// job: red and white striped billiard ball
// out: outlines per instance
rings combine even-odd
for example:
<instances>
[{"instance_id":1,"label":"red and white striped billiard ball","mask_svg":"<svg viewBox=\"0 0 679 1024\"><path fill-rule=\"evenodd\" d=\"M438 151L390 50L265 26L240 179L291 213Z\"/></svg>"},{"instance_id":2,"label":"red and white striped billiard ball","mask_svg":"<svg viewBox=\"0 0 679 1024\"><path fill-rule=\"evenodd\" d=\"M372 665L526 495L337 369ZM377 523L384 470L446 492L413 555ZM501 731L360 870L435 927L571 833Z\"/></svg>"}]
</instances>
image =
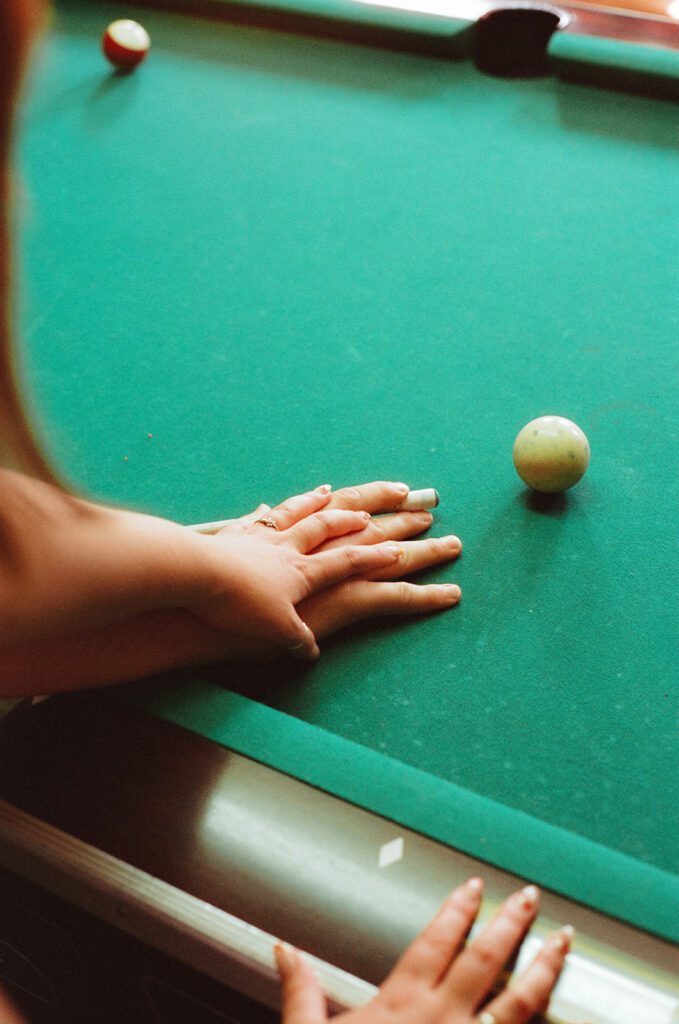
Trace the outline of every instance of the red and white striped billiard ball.
<instances>
[{"instance_id":1,"label":"red and white striped billiard ball","mask_svg":"<svg viewBox=\"0 0 679 1024\"><path fill-rule=\"evenodd\" d=\"M102 41L102 49L105 55L112 65L123 70L131 70L142 62L150 48L150 38L144 27L132 20L126 19L120 19L111 23L103 34Z\"/></svg>"}]
</instances>

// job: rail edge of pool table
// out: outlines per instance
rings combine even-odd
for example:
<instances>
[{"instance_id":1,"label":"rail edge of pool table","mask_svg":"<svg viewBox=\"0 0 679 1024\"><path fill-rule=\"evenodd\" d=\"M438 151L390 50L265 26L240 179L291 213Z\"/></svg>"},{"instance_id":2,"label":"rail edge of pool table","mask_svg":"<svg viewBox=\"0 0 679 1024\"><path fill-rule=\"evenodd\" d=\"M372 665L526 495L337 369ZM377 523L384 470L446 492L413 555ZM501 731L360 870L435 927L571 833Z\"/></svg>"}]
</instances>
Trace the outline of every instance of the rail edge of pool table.
<instances>
[{"instance_id":1,"label":"rail edge of pool table","mask_svg":"<svg viewBox=\"0 0 679 1024\"><path fill-rule=\"evenodd\" d=\"M447 779L438 778L196 675L175 680L164 678L118 690L132 705L335 795L521 877L551 887L568 897L673 942L679 942L679 876L641 861L464 788Z\"/></svg>"},{"instance_id":2,"label":"rail edge of pool table","mask_svg":"<svg viewBox=\"0 0 679 1024\"><path fill-rule=\"evenodd\" d=\"M19 707L0 724L0 864L208 976L270 1006L278 1005L271 947L276 938L291 942L314 956L324 985L333 1004L350 1006L364 1003L399 953L432 914L449 889L476 873L487 882L481 924L524 879L428 838L132 706L101 695L77 695ZM679 1013L679 979L675 971L677 947L544 889L539 918L518 962L521 968L550 931L568 920L579 934L548 1018L556 1024L585 1017L592 1024L637 1024L643 1007L645 1024L675 1024Z\"/></svg>"},{"instance_id":3,"label":"rail edge of pool table","mask_svg":"<svg viewBox=\"0 0 679 1024\"><path fill-rule=\"evenodd\" d=\"M603 68L602 75L604 79L609 75L611 66L615 66L615 61L622 55L627 58L631 54L642 56L639 82L649 84L654 81L659 87L659 92L663 93L666 88L672 94L674 67L674 54L669 55L662 53L660 47L637 46L617 39L612 41L606 40L606 45L590 42L595 37L591 36L583 40L578 37L577 42L578 47L593 47L597 54L604 53L608 55L604 61L599 63L586 53L575 58L572 51L564 56L561 50L563 61L561 69L567 76L577 77L579 69L585 79L592 80L595 76L596 67ZM663 991L657 1005L659 1014L664 1014L664 1017L658 1016L658 1022L674 1021L676 1017L676 1001L671 993L672 983L670 978L658 984ZM648 941L653 949L662 951L662 956L669 964L670 947L646 936L640 936L637 932L629 930L629 940L631 946L638 942L644 945ZM554 37L550 46L550 56L557 66L561 47L574 41L575 37L565 32L561 32ZM648 994L648 977L658 978L654 968L649 970L649 974L644 974L645 968L639 968L640 974L632 972L631 987L639 985L642 993L646 994L647 998L652 999ZM464 40L465 48L460 50L460 57L468 56L466 49L469 37L465 34L470 26L466 23L462 23L460 27L460 43ZM332 809L327 812L333 821L339 805L331 797L327 797L323 794L323 799L330 802L326 805ZM488 870L484 865L482 869L464 859L465 873L482 870L484 875L488 875ZM432 842L412 833L408 833L407 838L409 843L416 843L419 839L426 843ZM274 783L272 779L277 779L277 773L266 775L267 785L275 786L280 785L278 781ZM446 849L442 854L446 860L447 865L453 863L446 858L457 856L454 852ZM447 20L445 26L441 25L441 34L451 33L451 22ZM427 23L427 31L421 34L427 43L429 38L427 34L432 27L431 22ZM227 755L232 767L239 763L236 759L236 755ZM257 765L251 769L257 778L263 778L258 773L261 767ZM649 72L649 67L644 59L650 56L654 70ZM450 39L446 36L444 48L447 56ZM296 783L295 786L303 787L300 792L307 793L303 783ZM605 973L609 965L605 962L603 967L604 979L608 977ZM613 922L606 922L612 930L618 926ZM352 813L363 814L366 813L352 807ZM625 988L625 984L620 982L622 990L629 994L629 988ZM621 978L621 972L616 972L615 979ZM201 740L201 744L209 744L210 740ZM450 874L451 880L456 877L451 869ZM491 901L495 898L492 891L489 893ZM367 41L371 41L374 37L368 34ZM404 829L399 826L399 832L404 834ZM385 820L375 816L377 822ZM306 802L309 794L301 799ZM605 953L604 962L607 956L614 954ZM621 1018L615 1017L616 1024ZM628 933L622 925L624 934ZM460 880L464 875L460 873ZM675 26L671 26L674 32ZM666 910L671 909L667 905ZM498 891L503 891L501 887ZM668 986L666 990L662 988Z\"/></svg>"},{"instance_id":4,"label":"rail edge of pool table","mask_svg":"<svg viewBox=\"0 0 679 1024\"><path fill-rule=\"evenodd\" d=\"M132 0L132 9L171 9L180 14L200 15L244 25L422 53L454 60L474 59L482 69L501 76L552 75L577 82L675 99L679 98L679 21L666 12L670 4L629 0L619 4L566 0L458 0L446 5L437 0L195 0Z\"/></svg>"}]
</instances>

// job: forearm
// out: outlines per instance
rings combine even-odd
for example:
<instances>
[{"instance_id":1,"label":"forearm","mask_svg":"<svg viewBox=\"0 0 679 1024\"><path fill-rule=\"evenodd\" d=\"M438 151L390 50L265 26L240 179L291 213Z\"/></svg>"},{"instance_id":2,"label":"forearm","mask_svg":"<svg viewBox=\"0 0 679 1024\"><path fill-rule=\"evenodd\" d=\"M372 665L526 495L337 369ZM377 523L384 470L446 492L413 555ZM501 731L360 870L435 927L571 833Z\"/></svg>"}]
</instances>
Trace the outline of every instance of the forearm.
<instances>
[{"instance_id":1,"label":"forearm","mask_svg":"<svg viewBox=\"0 0 679 1024\"><path fill-rule=\"evenodd\" d=\"M25 1019L11 1002L3 990L0 987L0 1024L27 1024Z\"/></svg>"},{"instance_id":2,"label":"forearm","mask_svg":"<svg viewBox=\"0 0 679 1024\"><path fill-rule=\"evenodd\" d=\"M334 508L329 506L329 489L324 486L286 500L261 520L261 508L230 523L211 538L169 522L91 505L38 482L0 470L0 694L44 693L124 681L182 666L245 656L290 655L311 660L318 656L318 640L351 623L375 615L426 613L450 607L460 600L457 585L415 586L399 578L457 557L461 546L457 537L407 541L427 528L432 516L398 511L403 487L381 482L336 493ZM374 521L370 516L397 506L395 511Z\"/></svg>"},{"instance_id":3,"label":"forearm","mask_svg":"<svg viewBox=\"0 0 679 1024\"><path fill-rule=\"evenodd\" d=\"M104 627L155 611L183 607L209 588L213 566L205 540L172 523L142 515L103 508L73 497L50 485L7 471L0 471L0 651L37 643L56 637Z\"/></svg>"},{"instance_id":4,"label":"forearm","mask_svg":"<svg viewBox=\"0 0 679 1024\"><path fill-rule=\"evenodd\" d=\"M0 695L6 697L53 693L102 686L129 681L190 665L198 665L242 654L222 633L207 626L189 612L179 609L166 611L147 613L133 619L75 635L22 645L0 652Z\"/></svg>"}]
</instances>

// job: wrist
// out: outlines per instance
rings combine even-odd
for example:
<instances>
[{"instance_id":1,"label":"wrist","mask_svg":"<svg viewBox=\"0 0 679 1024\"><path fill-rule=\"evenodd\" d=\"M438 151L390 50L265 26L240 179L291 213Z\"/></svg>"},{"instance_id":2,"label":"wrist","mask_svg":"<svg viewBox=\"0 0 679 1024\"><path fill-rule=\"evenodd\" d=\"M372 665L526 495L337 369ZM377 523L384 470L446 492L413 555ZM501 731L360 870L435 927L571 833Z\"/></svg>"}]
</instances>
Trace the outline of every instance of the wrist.
<instances>
[{"instance_id":1,"label":"wrist","mask_svg":"<svg viewBox=\"0 0 679 1024\"><path fill-rule=\"evenodd\" d=\"M132 569L131 588L139 590L143 602L138 611L187 607L210 592L217 576L214 548L209 538L195 533L185 527L171 521L139 513L102 510L109 520L101 524L113 544L118 543L136 569Z\"/></svg>"},{"instance_id":2,"label":"wrist","mask_svg":"<svg viewBox=\"0 0 679 1024\"><path fill-rule=\"evenodd\" d=\"M143 514L108 508L70 495L46 483L4 470L2 476L4 505L0 513L0 527L5 545L0 553L0 650L12 644L92 629L157 610L185 607L209 590L217 576L216 557L207 539L175 523Z\"/></svg>"}]
</instances>

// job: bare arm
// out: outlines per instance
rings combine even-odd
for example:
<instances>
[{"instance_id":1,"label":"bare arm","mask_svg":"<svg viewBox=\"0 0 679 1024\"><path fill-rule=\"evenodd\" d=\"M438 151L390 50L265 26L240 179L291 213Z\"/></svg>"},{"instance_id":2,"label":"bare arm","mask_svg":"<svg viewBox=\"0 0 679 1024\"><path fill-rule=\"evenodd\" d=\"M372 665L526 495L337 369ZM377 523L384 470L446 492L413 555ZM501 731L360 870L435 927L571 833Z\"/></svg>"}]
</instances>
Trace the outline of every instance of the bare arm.
<instances>
[{"instance_id":1,"label":"bare arm","mask_svg":"<svg viewBox=\"0 0 679 1024\"><path fill-rule=\"evenodd\" d=\"M457 557L461 544L456 537L410 540L431 525L431 514L397 511L404 494L392 483L375 483L330 494L317 492L299 496L268 512L280 520L281 533L256 524L259 512L244 517L216 538L197 538L182 526L125 513L124 529L115 513L93 507L69 509L64 514L75 518L68 528L56 528L38 541L45 554L39 558L29 550L35 528L19 530L30 561L53 573L67 559L51 546L64 536L70 545L68 605L59 605L64 582L49 579L32 591L48 595L44 606L51 608L52 628L48 631L33 612L33 627L22 624L21 633L0 646L0 694L15 696L97 686L126 681L178 667L243 657L270 655L285 648L298 648L297 656L315 657L317 641L356 621L378 615L407 615L443 610L459 602L459 588L449 583L423 586L405 582L403 576ZM193 593L193 585L183 590L180 570L184 542L204 544L216 561L217 571L208 572L209 588ZM81 515L93 517L95 562L83 558L80 550ZM157 581L165 579L167 557L173 605ZM11 583L17 593L36 573L20 574ZM123 540L129 518L135 543ZM111 562L139 559L130 570ZM294 586L301 586L294 595L289 592L291 567ZM96 550L103 546L109 553L102 562ZM301 555L299 550L311 546L312 556ZM372 512L393 512L372 519ZM144 582L144 565L149 576L148 588Z\"/></svg>"},{"instance_id":2,"label":"bare arm","mask_svg":"<svg viewBox=\"0 0 679 1024\"><path fill-rule=\"evenodd\" d=\"M118 622L156 609L188 605L198 595L209 591L216 581L214 561L203 539L172 523L142 515L108 509L80 500L49 484L6 470L0 470L0 652L21 643L35 643L57 636Z\"/></svg>"},{"instance_id":3,"label":"bare arm","mask_svg":"<svg viewBox=\"0 0 679 1024\"><path fill-rule=\"evenodd\" d=\"M0 1024L28 1024L25 1019L16 1009L2 989L0 987Z\"/></svg>"},{"instance_id":4,"label":"bare arm","mask_svg":"<svg viewBox=\"0 0 679 1024\"><path fill-rule=\"evenodd\" d=\"M312 633L295 610L296 603L357 573L388 565L396 560L398 551L389 545L356 546L314 554L313 549L328 538L366 526L360 513L338 510L322 512L329 499L329 490L320 489L290 499L276 511L285 532L274 533L249 517L213 537L200 536L176 524L145 515L108 509L77 499L48 484L4 470L0 476L2 484L0 530L0 653L28 658L32 650L69 642L69 638L96 634L150 616L183 609L245 649L263 646L296 649L300 656L315 657L319 653Z\"/></svg>"}]
</instances>

